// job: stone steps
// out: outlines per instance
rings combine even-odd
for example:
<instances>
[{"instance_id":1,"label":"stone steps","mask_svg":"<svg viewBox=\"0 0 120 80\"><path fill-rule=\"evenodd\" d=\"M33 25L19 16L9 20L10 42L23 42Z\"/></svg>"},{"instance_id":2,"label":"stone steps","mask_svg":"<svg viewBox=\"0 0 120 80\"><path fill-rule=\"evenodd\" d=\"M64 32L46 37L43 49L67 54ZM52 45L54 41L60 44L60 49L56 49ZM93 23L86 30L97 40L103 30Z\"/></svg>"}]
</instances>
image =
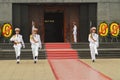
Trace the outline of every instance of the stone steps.
<instances>
[{"instance_id":1,"label":"stone steps","mask_svg":"<svg viewBox=\"0 0 120 80\"><path fill-rule=\"evenodd\" d=\"M100 43L98 50L99 54L97 58L120 58L120 43ZM89 47L89 43L76 43L78 44L73 43L72 46L72 48L76 49L78 52L79 59L80 58L90 58L90 52Z\"/></svg>"},{"instance_id":2,"label":"stone steps","mask_svg":"<svg viewBox=\"0 0 120 80\"><path fill-rule=\"evenodd\" d=\"M120 58L120 43L100 43L100 47L98 48L99 56L96 58ZM0 43L0 59L15 59L15 54L14 50L13 45L12 43ZM90 58L90 54L89 45L88 43L71 43L72 48L78 51L78 57L81 58ZM29 43L24 44L26 45L26 48L24 49L22 49L21 55L21 59L32 59L32 54L31 47ZM43 45L42 43L43 47L40 51L39 49L39 59L46 59L47 57L46 53L46 49L44 47L44 43Z\"/></svg>"}]
</instances>

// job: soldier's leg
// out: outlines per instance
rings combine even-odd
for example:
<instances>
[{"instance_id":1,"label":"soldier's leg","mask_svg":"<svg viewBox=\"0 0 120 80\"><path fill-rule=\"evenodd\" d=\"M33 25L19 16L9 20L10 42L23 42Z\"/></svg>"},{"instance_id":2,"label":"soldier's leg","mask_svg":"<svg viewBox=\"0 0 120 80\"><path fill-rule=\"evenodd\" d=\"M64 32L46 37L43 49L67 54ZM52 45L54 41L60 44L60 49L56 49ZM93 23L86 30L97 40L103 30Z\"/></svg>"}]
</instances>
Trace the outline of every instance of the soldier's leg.
<instances>
[{"instance_id":1,"label":"soldier's leg","mask_svg":"<svg viewBox=\"0 0 120 80\"><path fill-rule=\"evenodd\" d=\"M15 47L15 50L17 63L19 63L20 59L21 48L19 47Z\"/></svg>"},{"instance_id":2,"label":"soldier's leg","mask_svg":"<svg viewBox=\"0 0 120 80\"><path fill-rule=\"evenodd\" d=\"M77 38L76 34L72 35L74 36L74 42L76 43L77 42Z\"/></svg>"},{"instance_id":3,"label":"soldier's leg","mask_svg":"<svg viewBox=\"0 0 120 80\"><path fill-rule=\"evenodd\" d=\"M17 62L21 61L20 60L21 48L22 47L18 47L17 50L18 50L17 53Z\"/></svg>"},{"instance_id":4,"label":"soldier's leg","mask_svg":"<svg viewBox=\"0 0 120 80\"><path fill-rule=\"evenodd\" d=\"M35 61L39 60L38 59L38 47L36 47L35 50Z\"/></svg>"},{"instance_id":5,"label":"soldier's leg","mask_svg":"<svg viewBox=\"0 0 120 80\"><path fill-rule=\"evenodd\" d=\"M21 47L19 47L18 50L18 56L22 55L21 54Z\"/></svg>"},{"instance_id":6,"label":"soldier's leg","mask_svg":"<svg viewBox=\"0 0 120 80\"><path fill-rule=\"evenodd\" d=\"M17 47L14 47L15 51L15 55L17 60L17 52L18 54L17 50L18 52Z\"/></svg>"},{"instance_id":7,"label":"soldier's leg","mask_svg":"<svg viewBox=\"0 0 120 80\"><path fill-rule=\"evenodd\" d=\"M32 46L32 50L33 60L35 60L35 46Z\"/></svg>"},{"instance_id":8,"label":"soldier's leg","mask_svg":"<svg viewBox=\"0 0 120 80\"><path fill-rule=\"evenodd\" d=\"M96 44L94 47L95 53L97 56L98 54L98 52Z\"/></svg>"},{"instance_id":9,"label":"soldier's leg","mask_svg":"<svg viewBox=\"0 0 120 80\"><path fill-rule=\"evenodd\" d=\"M75 44L77 41L77 35L75 33Z\"/></svg>"},{"instance_id":10,"label":"soldier's leg","mask_svg":"<svg viewBox=\"0 0 120 80\"><path fill-rule=\"evenodd\" d=\"M90 46L90 50L92 61L95 61L96 57L95 59L95 53L94 46Z\"/></svg>"}]
</instances>

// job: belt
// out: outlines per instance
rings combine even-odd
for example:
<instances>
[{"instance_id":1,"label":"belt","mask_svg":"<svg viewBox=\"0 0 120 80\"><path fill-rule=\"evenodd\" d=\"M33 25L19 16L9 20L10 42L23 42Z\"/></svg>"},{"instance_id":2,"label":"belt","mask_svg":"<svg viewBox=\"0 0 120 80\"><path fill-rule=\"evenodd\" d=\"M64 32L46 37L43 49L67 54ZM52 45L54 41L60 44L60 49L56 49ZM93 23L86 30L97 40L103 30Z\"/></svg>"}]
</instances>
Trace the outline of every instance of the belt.
<instances>
[{"instance_id":1,"label":"belt","mask_svg":"<svg viewBox=\"0 0 120 80\"><path fill-rule=\"evenodd\" d=\"M20 44L22 43L20 42L14 42L15 45Z\"/></svg>"}]
</instances>

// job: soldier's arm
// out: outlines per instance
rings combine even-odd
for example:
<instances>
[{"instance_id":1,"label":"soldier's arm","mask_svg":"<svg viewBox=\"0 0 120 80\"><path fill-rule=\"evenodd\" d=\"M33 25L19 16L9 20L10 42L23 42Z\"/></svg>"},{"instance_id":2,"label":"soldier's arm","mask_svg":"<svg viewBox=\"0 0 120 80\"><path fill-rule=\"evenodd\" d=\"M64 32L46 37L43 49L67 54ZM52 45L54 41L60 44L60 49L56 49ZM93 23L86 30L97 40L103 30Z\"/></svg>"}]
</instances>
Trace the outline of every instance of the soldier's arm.
<instances>
[{"instance_id":1,"label":"soldier's arm","mask_svg":"<svg viewBox=\"0 0 120 80\"><path fill-rule=\"evenodd\" d=\"M99 47L99 35L97 33L97 37L96 44L97 42L97 47Z\"/></svg>"},{"instance_id":2,"label":"soldier's arm","mask_svg":"<svg viewBox=\"0 0 120 80\"><path fill-rule=\"evenodd\" d=\"M13 43L15 36L14 34L10 39L10 41L12 41Z\"/></svg>"},{"instance_id":3,"label":"soldier's arm","mask_svg":"<svg viewBox=\"0 0 120 80\"><path fill-rule=\"evenodd\" d=\"M38 39L39 43L39 47L42 48L41 38L39 34L38 36L40 37L38 37L39 41Z\"/></svg>"},{"instance_id":4,"label":"soldier's arm","mask_svg":"<svg viewBox=\"0 0 120 80\"><path fill-rule=\"evenodd\" d=\"M21 41L23 48L25 48L25 44L24 43L22 35L21 37Z\"/></svg>"},{"instance_id":5,"label":"soldier's arm","mask_svg":"<svg viewBox=\"0 0 120 80\"><path fill-rule=\"evenodd\" d=\"M92 42L96 42L95 41L92 36L93 35L89 34L88 39L88 41L94 43Z\"/></svg>"}]
</instances>

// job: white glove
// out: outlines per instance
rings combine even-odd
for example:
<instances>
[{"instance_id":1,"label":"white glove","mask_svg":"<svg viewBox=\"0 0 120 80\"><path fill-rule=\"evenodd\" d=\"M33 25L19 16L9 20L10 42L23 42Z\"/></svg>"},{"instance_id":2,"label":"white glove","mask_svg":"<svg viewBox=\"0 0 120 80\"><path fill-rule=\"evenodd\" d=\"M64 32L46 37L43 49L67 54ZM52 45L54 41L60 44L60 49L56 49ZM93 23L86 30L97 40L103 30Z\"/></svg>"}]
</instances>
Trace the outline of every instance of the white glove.
<instances>
[{"instance_id":1,"label":"white glove","mask_svg":"<svg viewBox=\"0 0 120 80\"><path fill-rule=\"evenodd\" d=\"M23 48L25 48L25 45L23 45Z\"/></svg>"},{"instance_id":2,"label":"white glove","mask_svg":"<svg viewBox=\"0 0 120 80\"><path fill-rule=\"evenodd\" d=\"M42 49L42 46L39 46L40 49Z\"/></svg>"}]
</instances>

